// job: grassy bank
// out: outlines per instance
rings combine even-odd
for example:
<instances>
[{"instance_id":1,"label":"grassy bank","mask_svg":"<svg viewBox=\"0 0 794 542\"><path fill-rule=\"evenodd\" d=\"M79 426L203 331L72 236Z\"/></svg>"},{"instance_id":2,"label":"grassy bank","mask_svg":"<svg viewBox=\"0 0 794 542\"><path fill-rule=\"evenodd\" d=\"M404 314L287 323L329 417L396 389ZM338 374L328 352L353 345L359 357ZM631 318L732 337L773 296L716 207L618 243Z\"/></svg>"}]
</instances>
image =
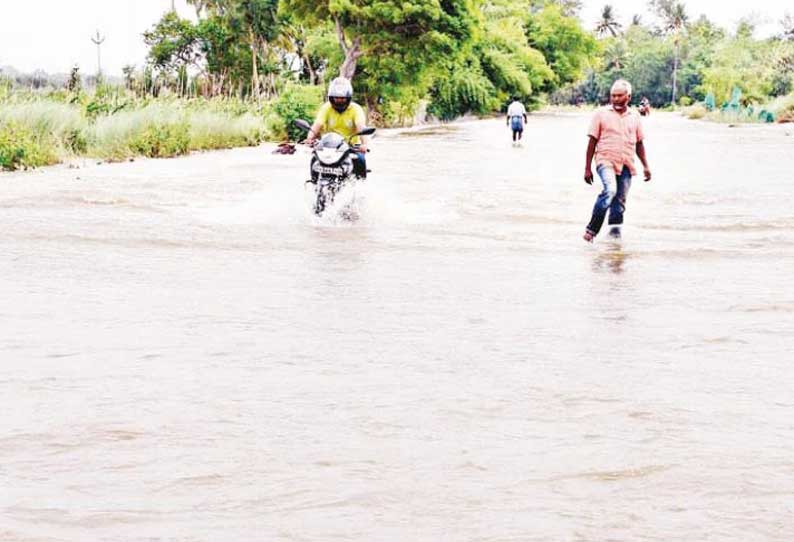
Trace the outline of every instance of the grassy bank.
<instances>
[{"instance_id":1,"label":"grassy bank","mask_svg":"<svg viewBox=\"0 0 794 542\"><path fill-rule=\"evenodd\" d=\"M54 164L77 157L87 157L110 161L120 161L135 157L171 157L197 151L256 145L266 140L281 141L288 137L288 128L295 117L312 117L321 98L319 93L296 88L273 102L250 102L234 99L188 99L166 98L142 100L127 96L123 91L118 90L92 95L72 95L62 92L40 95L32 93L19 93L0 99L0 170L25 169Z\"/></svg>"}]
</instances>

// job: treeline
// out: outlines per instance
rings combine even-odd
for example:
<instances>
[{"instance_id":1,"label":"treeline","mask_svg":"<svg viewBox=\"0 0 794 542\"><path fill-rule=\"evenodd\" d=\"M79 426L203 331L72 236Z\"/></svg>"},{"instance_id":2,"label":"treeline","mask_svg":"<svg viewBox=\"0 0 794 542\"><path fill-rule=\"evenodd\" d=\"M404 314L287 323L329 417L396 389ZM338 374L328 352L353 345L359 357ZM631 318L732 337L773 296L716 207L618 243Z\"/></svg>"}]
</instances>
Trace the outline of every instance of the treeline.
<instances>
[{"instance_id":1,"label":"treeline","mask_svg":"<svg viewBox=\"0 0 794 542\"><path fill-rule=\"evenodd\" d=\"M450 119L466 113L482 114L500 110L515 95L533 108L544 102L577 104L605 102L611 82L621 77L633 82L635 100L646 95L656 107L704 101L710 93L718 105L729 100L738 87L744 103L763 103L794 92L794 16L785 16L777 36L758 40L751 18L744 20L734 29L720 28L705 16L693 17L684 1L650 0L641 13L617 13L606 4L596 25L585 26L580 19L581 3L577 0L270 0L187 0L194 14L168 12L142 36L149 49L148 61L143 67L127 66L114 83L123 85L132 95L147 98L168 94L183 97L220 97L272 102L292 85L322 86L339 73L354 79L358 100L366 104L374 120L387 124L410 122L422 105L436 118ZM80 87L80 75L74 70L68 88ZM31 80L31 87L39 87L46 79L39 74ZM316 92L295 91L294 96L316 96Z\"/></svg>"},{"instance_id":2,"label":"treeline","mask_svg":"<svg viewBox=\"0 0 794 542\"><path fill-rule=\"evenodd\" d=\"M427 102L430 113L444 120L469 112L484 113L496 110L513 95L531 103L538 103L541 97L581 80L599 55L599 44L593 33L582 27L577 17L579 3L570 1L522 0L361 0L353 2L303 0L188 0L197 13L194 21L170 12L143 36L150 49L150 67L159 86L181 94L211 96L220 95L270 99L279 94L291 81L318 86L340 73L354 79L358 97L378 119L392 124L411 117L421 102ZM137 78L143 90L144 77Z\"/></svg>"},{"instance_id":3,"label":"treeline","mask_svg":"<svg viewBox=\"0 0 794 542\"><path fill-rule=\"evenodd\" d=\"M743 105L767 103L773 98L794 93L794 17L787 15L781 20L778 35L764 39L756 39L753 18L742 19L732 31L719 27L702 14L693 20L684 3L665 0L649 2L647 14L634 14L628 24L622 25L610 6L605 6L595 30L599 36L600 54L583 81L554 96L556 102L596 102L603 100L613 80L624 77L633 83L635 99L646 95L655 107L669 104L688 105L694 102L704 102L710 93L718 106L728 102L736 89L740 92Z\"/></svg>"},{"instance_id":4,"label":"treeline","mask_svg":"<svg viewBox=\"0 0 794 542\"><path fill-rule=\"evenodd\" d=\"M513 95L534 106L547 99L557 103L596 103L605 101L612 81L620 76L635 85L635 99L645 94L655 106L702 101L711 91L718 102L727 100L735 86L741 89L744 101L760 102L794 91L794 19L788 15L781 23L781 33L773 38L756 40L750 18L731 31L718 27L703 15L693 21L684 2L651 0L643 13L633 14L630 22L621 23L611 6L605 5L596 27L586 28L579 18L581 3L573 0L309 0L187 0L195 8L195 19L182 18L171 11L143 36L150 48L149 65L137 78L126 72L129 87L156 93L164 88L182 95L225 96L272 99L292 81L317 86L340 73L355 80L358 97L378 119L391 124L412 117L420 103L427 102L429 113L444 120L469 112L484 113L500 109Z\"/></svg>"}]
</instances>

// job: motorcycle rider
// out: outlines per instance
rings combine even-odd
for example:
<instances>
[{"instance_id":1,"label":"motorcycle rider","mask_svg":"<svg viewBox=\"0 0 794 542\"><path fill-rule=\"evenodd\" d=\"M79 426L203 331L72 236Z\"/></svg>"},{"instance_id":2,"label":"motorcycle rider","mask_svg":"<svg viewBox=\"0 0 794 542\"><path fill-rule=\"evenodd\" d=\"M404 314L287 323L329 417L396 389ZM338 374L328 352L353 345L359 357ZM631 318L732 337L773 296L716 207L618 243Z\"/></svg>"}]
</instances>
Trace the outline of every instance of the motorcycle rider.
<instances>
[{"instance_id":1,"label":"motorcycle rider","mask_svg":"<svg viewBox=\"0 0 794 542\"><path fill-rule=\"evenodd\" d=\"M330 131L335 132L350 140L352 144L358 144L353 163L353 174L360 178L366 178L366 157L367 147L363 137L355 135L366 127L366 116L362 106L352 101L353 89L351 82L347 78L337 77L330 82L327 95L328 101L321 106L306 139L306 144L312 144L324 132Z\"/></svg>"}]
</instances>

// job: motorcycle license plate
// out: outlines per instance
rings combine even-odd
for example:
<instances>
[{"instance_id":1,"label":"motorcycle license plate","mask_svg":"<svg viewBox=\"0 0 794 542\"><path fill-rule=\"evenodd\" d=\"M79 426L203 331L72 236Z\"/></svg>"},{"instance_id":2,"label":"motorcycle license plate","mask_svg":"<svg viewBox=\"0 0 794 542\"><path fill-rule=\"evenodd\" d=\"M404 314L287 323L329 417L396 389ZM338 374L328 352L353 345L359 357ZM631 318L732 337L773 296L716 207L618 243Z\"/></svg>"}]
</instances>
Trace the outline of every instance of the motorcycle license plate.
<instances>
[{"instance_id":1,"label":"motorcycle license plate","mask_svg":"<svg viewBox=\"0 0 794 542\"><path fill-rule=\"evenodd\" d=\"M344 172L343 168L341 167L317 166L316 169L319 173L338 176L343 174Z\"/></svg>"}]
</instances>

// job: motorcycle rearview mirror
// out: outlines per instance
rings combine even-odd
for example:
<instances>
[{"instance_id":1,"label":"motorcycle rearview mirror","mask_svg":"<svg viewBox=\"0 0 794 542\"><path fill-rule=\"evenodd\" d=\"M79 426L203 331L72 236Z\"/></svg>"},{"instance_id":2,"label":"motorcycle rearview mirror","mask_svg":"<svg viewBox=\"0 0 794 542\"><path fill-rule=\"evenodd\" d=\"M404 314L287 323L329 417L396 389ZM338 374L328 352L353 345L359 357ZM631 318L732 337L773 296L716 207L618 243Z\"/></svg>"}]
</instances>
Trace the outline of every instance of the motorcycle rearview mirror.
<instances>
[{"instance_id":1,"label":"motorcycle rearview mirror","mask_svg":"<svg viewBox=\"0 0 794 542\"><path fill-rule=\"evenodd\" d=\"M302 119L298 119L294 120L294 125L299 128L303 130L308 132L311 128L311 125L306 121Z\"/></svg>"},{"instance_id":2,"label":"motorcycle rearview mirror","mask_svg":"<svg viewBox=\"0 0 794 542\"><path fill-rule=\"evenodd\" d=\"M376 130L376 128L372 127L367 127L369 128L365 128L357 133L356 135L359 136L368 136L373 134Z\"/></svg>"}]
</instances>

